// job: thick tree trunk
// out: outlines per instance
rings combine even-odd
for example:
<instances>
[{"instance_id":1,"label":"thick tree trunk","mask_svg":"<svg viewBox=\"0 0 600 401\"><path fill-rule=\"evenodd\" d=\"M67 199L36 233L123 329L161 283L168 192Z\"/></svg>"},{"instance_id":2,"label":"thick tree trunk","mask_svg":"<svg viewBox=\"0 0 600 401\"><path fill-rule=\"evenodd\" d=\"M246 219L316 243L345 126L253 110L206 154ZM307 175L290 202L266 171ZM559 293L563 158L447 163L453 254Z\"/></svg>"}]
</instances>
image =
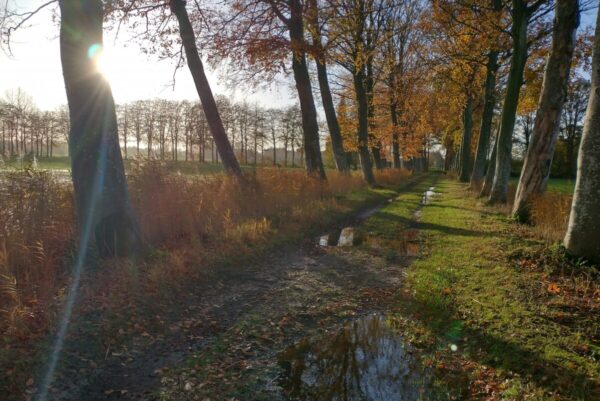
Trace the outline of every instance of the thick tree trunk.
<instances>
[{"instance_id":1,"label":"thick tree trunk","mask_svg":"<svg viewBox=\"0 0 600 401\"><path fill-rule=\"evenodd\" d=\"M479 197L488 197L490 194L495 174L496 162L496 158L498 146L498 135L496 138L490 159L488 165L488 167L483 185Z\"/></svg>"},{"instance_id":2,"label":"thick tree trunk","mask_svg":"<svg viewBox=\"0 0 600 401\"><path fill-rule=\"evenodd\" d=\"M486 160L488 152L494 112L494 108L496 100L495 94L496 80L496 75L499 67L498 60L498 51L491 51L488 55L488 59L486 69L486 75L484 99L484 106L478 140L476 155L470 180L470 189L475 190L480 188L484 177Z\"/></svg>"},{"instance_id":3,"label":"thick tree trunk","mask_svg":"<svg viewBox=\"0 0 600 401\"><path fill-rule=\"evenodd\" d=\"M462 182L469 182L470 168L471 143L473 119L472 112L473 114L472 105L472 95L469 93L463 112L463 132L461 146L461 154L460 169L459 180Z\"/></svg>"},{"instance_id":4,"label":"thick tree trunk","mask_svg":"<svg viewBox=\"0 0 600 401\"><path fill-rule=\"evenodd\" d=\"M319 129L317 120L317 116L307 63L305 50L303 49L304 35L303 18L302 5L299 0L291 0L291 14L288 25L292 48L292 68L299 99L301 112L303 131L303 139L306 169L309 175L325 180L326 176L322 160L319 136Z\"/></svg>"},{"instance_id":5,"label":"thick tree trunk","mask_svg":"<svg viewBox=\"0 0 600 401\"><path fill-rule=\"evenodd\" d=\"M358 145L357 145L363 178L368 185L375 185L375 179L373 174L368 145L369 141L368 130L368 105L367 94L365 90L364 75L364 69L361 68L353 74L353 78L354 86L358 108L358 126L357 137Z\"/></svg>"},{"instance_id":6,"label":"thick tree trunk","mask_svg":"<svg viewBox=\"0 0 600 401\"><path fill-rule=\"evenodd\" d=\"M337 170L344 173L349 171L347 160L343 145L343 140L330 88L325 57L325 51L322 45L316 0L309 0L308 3L312 13L309 19L311 26L311 33L313 41L313 45L316 46L318 54L314 55L317 68L317 74L322 103L331 140L332 150Z\"/></svg>"},{"instance_id":7,"label":"thick tree trunk","mask_svg":"<svg viewBox=\"0 0 600 401\"><path fill-rule=\"evenodd\" d=\"M576 31L579 23L579 9L578 0L557 0L553 32L552 48L547 61L542 88L534 125L517 189L513 210L513 216L524 223L530 221L530 205L532 197L545 191L547 180L549 176L559 130L561 112L566 96L571 64L574 48Z\"/></svg>"},{"instance_id":8,"label":"thick tree trunk","mask_svg":"<svg viewBox=\"0 0 600 401\"><path fill-rule=\"evenodd\" d=\"M215 101L200 58L196 44L195 35L187 13L185 0L170 0L170 8L177 18L179 26L180 34L186 55L188 66L194 81L208 125L223 163L225 170L230 174L238 178L242 178L242 173L239 165L227 136Z\"/></svg>"},{"instance_id":9,"label":"thick tree trunk","mask_svg":"<svg viewBox=\"0 0 600 401\"><path fill-rule=\"evenodd\" d=\"M507 203L508 184L511 171L512 139L520 90L523 80L523 73L527 56L527 30L530 14L524 0L513 0L513 18L511 31L513 40L513 51L509 73L505 98L502 111L500 131L498 141L496 159L495 174L489 198L490 203Z\"/></svg>"},{"instance_id":10,"label":"thick tree trunk","mask_svg":"<svg viewBox=\"0 0 600 401\"><path fill-rule=\"evenodd\" d=\"M600 10L597 17L593 47L592 74L590 94L579 151L578 164L578 172L568 228L564 241L565 246L570 253L577 256L586 258L594 262L600 262L600 149Z\"/></svg>"},{"instance_id":11,"label":"thick tree trunk","mask_svg":"<svg viewBox=\"0 0 600 401\"><path fill-rule=\"evenodd\" d=\"M86 247L93 237L96 242L100 257L125 256L134 251L139 243L139 233L134 215L130 204L122 157L120 151L114 100L110 87L97 69L95 60L102 48L102 33L103 10L101 0L61 0L59 4L61 13L60 46L64 80L69 108L70 126L69 144L76 209L80 234L80 247Z\"/></svg>"},{"instance_id":12,"label":"thick tree trunk","mask_svg":"<svg viewBox=\"0 0 600 401\"><path fill-rule=\"evenodd\" d=\"M343 140L332 97L328 81L327 68L325 62L318 59L316 60L317 68L317 72L319 83L321 96L327 124L330 134L333 154L337 170L345 173L349 171L349 169L343 145Z\"/></svg>"}]
</instances>

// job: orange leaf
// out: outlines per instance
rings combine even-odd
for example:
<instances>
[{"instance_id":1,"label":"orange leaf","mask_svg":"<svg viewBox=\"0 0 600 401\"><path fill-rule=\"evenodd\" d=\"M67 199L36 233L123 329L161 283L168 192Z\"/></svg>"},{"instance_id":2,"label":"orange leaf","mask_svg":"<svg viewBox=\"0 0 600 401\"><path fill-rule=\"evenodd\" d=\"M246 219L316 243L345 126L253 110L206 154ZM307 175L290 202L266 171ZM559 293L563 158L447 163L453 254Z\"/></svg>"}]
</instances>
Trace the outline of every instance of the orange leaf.
<instances>
[{"instance_id":1,"label":"orange leaf","mask_svg":"<svg viewBox=\"0 0 600 401\"><path fill-rule=\"evenodd\" d=\"M550 283L547 288L548 292L552 293L553 294L559 294L561 290L559 286L558 285L554 283Z\"/></svg>"}]
</instances>

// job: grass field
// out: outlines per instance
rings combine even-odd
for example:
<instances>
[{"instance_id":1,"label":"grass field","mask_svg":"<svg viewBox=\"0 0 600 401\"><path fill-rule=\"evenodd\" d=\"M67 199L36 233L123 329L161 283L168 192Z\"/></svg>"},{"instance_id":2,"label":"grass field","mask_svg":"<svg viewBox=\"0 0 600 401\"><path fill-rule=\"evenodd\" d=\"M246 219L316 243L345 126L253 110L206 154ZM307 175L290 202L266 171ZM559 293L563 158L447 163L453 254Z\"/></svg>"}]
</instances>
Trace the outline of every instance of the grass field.
<instances>
[{"instance_id":1,"label":"grass field","mask_svg":"<svg viewBox=\"0 0 600 401\"><path fill-rule=\"evenodd\" d=\"M548 182L548 191L560 193L565 194L573 194L575 184L574 180L563 178L550 178ZM516 186L518 183L518 178L512 176L509 183Z\"/></svg>"},{"instance_id":2,"label":"grass field","mask_svg":"<svg viewBox=\"0 0 600 401\"><path fill-rule=\"evenodd\" d=\"M222 172L223 168L221 164L206 162L208 163L201 163L197 161L166 161L164 164L167 170L184 174L210 174ZM60 170L70 170L70 159L67 157L56 157L52 158L41 158L37 161L39 169ZM551 178L548 183L548 191L564 194L573 194L575 182L572 179L558 178ZM24 167L24 163L20 162L5 162L4 167L19 168ZM257 167L253 165L242 165L242 170L251 171ZM126 169L130 169L134 159L125 159L125 163ZM518 183L518 177L511 177L510 184L516 186ZM293 168L303 168L299 165ZM269 166L258 166L261 167L271 167ZM289 166L285 168L292 168Z\"/></svg>"},{"instance_id":3,"label":"grass field","mask_svg":"<svg viewBox=\"0 0 600 401\"><path fill-rule=\"evenodd\" d=\"M210 174L223 172L223 165L219 163L213 163L209 162L201 163L198 161L164 161L163 163L167 171L174 172L179 172L183 174ZM44 170L71 170L70 157L54 157L52 158L41 158L37 159L37 168ZM0 169L5 168L23 168L30 165L30 163L21 161L5 161L4 165L0 165ZM250 164L241 166L243 170L250 171L256 168L270 168L272 165L256 166ZM129 158L124 160L126 169L129 170L135 162L134 159ZM296 169L303 168L300 166L291 167L289 165L286 169Z\"/></svg>"}]
</instances>

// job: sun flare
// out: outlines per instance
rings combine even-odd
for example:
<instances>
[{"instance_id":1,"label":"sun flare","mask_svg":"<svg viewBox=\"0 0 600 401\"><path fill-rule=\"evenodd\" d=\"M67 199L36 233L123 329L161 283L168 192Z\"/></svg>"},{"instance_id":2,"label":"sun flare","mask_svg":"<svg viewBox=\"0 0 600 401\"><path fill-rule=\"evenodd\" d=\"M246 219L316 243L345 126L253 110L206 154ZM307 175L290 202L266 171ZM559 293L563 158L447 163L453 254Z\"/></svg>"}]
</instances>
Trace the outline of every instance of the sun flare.
<instances>
[{"instance_id":1,"label":"sun flare","mask_svg":"<svg viewBox=\"0 0 600 401\"><path fill-rule=\"evenodd\" d=\"M88 53L88 57L92 60L96 70L101 73L108 82L112 84L113 83L117 73L114 67L116 65L115 61L111 55L111 52L101 45L99 44L94 44L89 48Z\"/></svg>"},{"instance_id":2,"label":"sun flare","mask_svg":"<svg viewBox=\"0 0 600 401\"><path fill-rule=\"evenodd\" d=\"M115 67L117 64L112 56L110 51L103 50L99 55L96 61L96 67L98 70L111 85L112 86L115 82L117 78L118 73Z\"/></svg>"}]
</instances>

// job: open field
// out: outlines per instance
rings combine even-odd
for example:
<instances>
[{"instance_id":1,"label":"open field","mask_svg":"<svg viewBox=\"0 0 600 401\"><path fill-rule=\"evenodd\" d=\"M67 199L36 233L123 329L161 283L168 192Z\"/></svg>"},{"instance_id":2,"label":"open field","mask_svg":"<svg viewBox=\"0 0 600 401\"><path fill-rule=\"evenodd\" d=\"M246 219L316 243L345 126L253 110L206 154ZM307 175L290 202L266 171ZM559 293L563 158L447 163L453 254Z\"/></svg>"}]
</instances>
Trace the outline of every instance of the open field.
<instances>
[{"instance_id":1,"label":"open field","mask_svg":"<svg viewBox=\"0 0 600 401\"><path fill-rule=\"evenodd\" d=\"M202 163L198 161L181 161L165 161L161 162L169 172L180 172L184 174L209 174L224 172L222 164L208 162ZM38 169L45 170L50 170L71 171L70 160L68 157L54 157L52 158L40 158L36 161ZM0 169L19 169L31 165L31 163L20 161L6 161L0 168ZM273 166L268 165L262 166L260 165L256 166L250 164L241 166L243 170L250 171L256 168L268 168ZM136 159L129 158L124 160L126 170L130 170L132 165L136 163ZM290 166L280 168L293 169L302 169L302 167L297 165L294 167Z\"/></svg>"},{"instance_id":2,"label":"open field","mask_svg":"<svg viewBox=\"0 0 600 401\"><path fill-rule=\"evenodd\" d=\"M550 192L555 192L563 194L573 194L575 183L573 180L564 178L549 178L547 190ZM510 182L509 180L510 185L516 186L518 183L518 177L511 177Z\"/></svg>"}]
</instances>

